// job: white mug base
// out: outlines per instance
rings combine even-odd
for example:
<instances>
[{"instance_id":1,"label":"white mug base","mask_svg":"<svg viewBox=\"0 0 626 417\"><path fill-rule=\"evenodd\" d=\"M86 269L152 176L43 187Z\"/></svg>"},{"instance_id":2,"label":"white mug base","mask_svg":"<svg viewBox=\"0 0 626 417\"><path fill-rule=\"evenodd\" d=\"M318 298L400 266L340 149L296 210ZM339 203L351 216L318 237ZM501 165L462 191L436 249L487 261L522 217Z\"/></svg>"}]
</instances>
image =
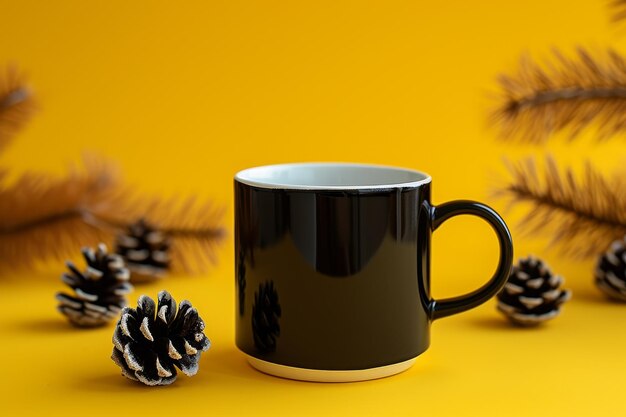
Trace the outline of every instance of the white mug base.
<instances>
[{"instance_id":1,"label":"white mug base","mask_svg":"<svg viewBox=\"0 0 626 417\"><path fill-rule=\"evenodd\" d=\"M413 358L399 363L373 368L357 370L324 370L300 368L276 364L246 355L250 365L259 371L274 376L296 380L314 382L353 382L377 379L386 377L403 372L411 367L417 358Z\"/></svg>"}]
</instances>

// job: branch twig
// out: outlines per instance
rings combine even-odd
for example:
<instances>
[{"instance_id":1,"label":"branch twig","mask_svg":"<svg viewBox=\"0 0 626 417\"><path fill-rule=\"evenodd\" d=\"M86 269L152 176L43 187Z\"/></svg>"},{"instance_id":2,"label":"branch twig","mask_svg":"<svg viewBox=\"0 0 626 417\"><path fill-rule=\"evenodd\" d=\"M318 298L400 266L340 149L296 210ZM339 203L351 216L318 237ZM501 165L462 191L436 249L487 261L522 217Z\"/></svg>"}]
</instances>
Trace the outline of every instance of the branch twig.
<instances>
[{"instance_id":1,"label":"branch twig","mask_svg":"<svg viewBox=\"0 0 626 417\"><path fill-rule=\"evenodd\" d=\"M572 139L585 129L594 126L599 139L605 139L616 134L626 132L626 60L613 50L609 50L603 55L593 55L579 47L577 56L569 59L555 49L553 61L543 66L525 57L514 75L501 75L499 81L501 88L501 102L492 114L492 121L500 127L503 139L517 138L521 140L536 143L544 142L550 135L562 131L567 131Z\"/></svg>"}]
</instances>

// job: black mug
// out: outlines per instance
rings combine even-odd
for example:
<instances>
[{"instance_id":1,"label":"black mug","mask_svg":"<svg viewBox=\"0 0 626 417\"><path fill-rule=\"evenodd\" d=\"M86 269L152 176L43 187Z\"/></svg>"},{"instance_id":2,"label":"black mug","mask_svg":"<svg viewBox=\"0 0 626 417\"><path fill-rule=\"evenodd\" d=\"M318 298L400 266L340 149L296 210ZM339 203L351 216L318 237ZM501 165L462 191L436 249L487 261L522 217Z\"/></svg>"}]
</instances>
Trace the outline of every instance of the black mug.
<instances>
[{"instance_id":1,"label":"black mug","mask_svg":"<svg viewBox=\"0 0 626 417\"><path fill-rule=\"evenodd\" d=\"M304 163L256 167L239 172L235 177L236 332L236 345L246 354L251 365L264 373L295 379L315 381L353 381L379 378L406 370L429 345L430 324L433 320L461 312L482 304L498 292L505 283L510 272L513 253L511 237L504 221L494 210L483 204L471 201L454 201L436 206L431 203L431 176L418 171L373 165L337 163ZM500 256L497 270L491 280L474 292L450 299L435 300L430 297L430 235L446 220L459 214L470 214L483 218L493 227L499 240Z\"/></svg>"}]
</instances>

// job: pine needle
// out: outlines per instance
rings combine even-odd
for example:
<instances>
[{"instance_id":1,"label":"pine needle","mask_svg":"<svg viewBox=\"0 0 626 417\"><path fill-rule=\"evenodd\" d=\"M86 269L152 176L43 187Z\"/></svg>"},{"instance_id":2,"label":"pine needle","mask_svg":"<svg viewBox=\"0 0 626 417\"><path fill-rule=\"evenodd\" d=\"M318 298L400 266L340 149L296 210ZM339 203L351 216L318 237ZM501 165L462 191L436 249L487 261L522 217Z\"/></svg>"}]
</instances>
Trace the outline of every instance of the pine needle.
<instances>
[{"instance_id":1,"label":"pine needle","mask_svg":"<svg viewBox=\"0 0 626 417\"><path fill-rule=\"evenodd\" d=\"M86 168L82 170L74 169L63 179L50 179L47 175L28 173L23 175L10 185L3 185L0 189L0 266L18 268L28 266L38 260L59 259L74 256L82 246L95 245L101 241L111 240L106 231L94 226L85 220L89 217L90 206L103 199L116 182L111 167L91 159L85 159Z\"/></svg>"},{"instance_id":2,"label":"pine needle","mask_svg":"<svg viewBox=\"0 0 626 417\"><path fill-rule=\"evenodd\" d=\"M11 141L16 133L30 118L35 108L33 97L30 91L24 84L22 77L15 68L9 67L4 75L0 75L0 152L2 152Z\"/></svg>"},{"instance_id":3,"label":"pine needle","mask_svg":"<svg viewBox=\"0 0 626 417\"><path fill-rule=\"evenodd\" d=\"M578 258L596 256L608 247L614 240L621 239L626 235L626 183L618 177L611 180L605 178L587 163L581 176L577 178L571 169L559 170L554 160L548 156L543 171L539 173L533 159L507 164L512 177L509 184L496 192L497 196L505 197L512 204L520 202L530 203L530 209L520 222L519 227L527 234L536 234L551 235L550 246L559 246L563 254Z\"/></svg>"},{"instance_id":4,"label":"pine needle","mask_svg":"<svg viewBox=\"0 0 626 417\"><path fill-rule=\"evenodd\" d=\"M626 0L614 0L610 2L610 6L612 13L611 21L618 22L623 21L626 17Z\"/></svg>"},{"instance_id":5,"label":"pine needle","mask_svg":"<svg viewBox=\"0 0 626 417\"><path fill-rule=\"evenodd\" d=\"M593 126L599 139L606 139L614 135L626 132L626 60L611 48L603 54L592 54L582 48L578 48L576 57L568 58L555 49L553 61L543 66L533 61L527 56L522 59L516 75L500 75L501 102L492 115L492 121L500 126L502 138L507 139L517 138L528 142L539 143L545 141L550 135L562 131L568 132L571 140L588 127Z\"/></svg>"},{"instance_id":6,"label":"pine needle","mask_svg":"<svg viewBox=\"0 0 626 417\"><path fill-rule=\"evenodd\" d=\"M172 270L187 273L202 273L217 261L216 250L225 235L225 231L221 225L224 211L216 207L210 202L197 202L194 197L162 199L164 198L137 195L130 187L117 191L115 196L106 200L105 204L93 207L93 213L97 223L105 227L113 227L119 232L138 220L143 219L157 228L172 239Z\"/></svg>"}]
</instances>

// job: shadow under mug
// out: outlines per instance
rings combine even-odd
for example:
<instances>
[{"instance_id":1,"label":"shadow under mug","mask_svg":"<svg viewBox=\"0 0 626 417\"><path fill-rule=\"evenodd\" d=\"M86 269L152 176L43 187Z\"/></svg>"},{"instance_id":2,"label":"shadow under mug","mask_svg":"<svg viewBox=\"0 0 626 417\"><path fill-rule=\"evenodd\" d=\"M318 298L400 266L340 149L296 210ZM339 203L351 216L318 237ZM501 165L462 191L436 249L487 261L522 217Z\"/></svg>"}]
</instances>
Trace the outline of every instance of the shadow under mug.
<instances>
[{"instance_id":1,"label":"shadow under mug","mask_svg":"<svg viewBox=\"0 0 626 417\"><path fill-rule=\"evenodd\" d=\"M510 234L502 218L486 205L471 201L454 201L436 206L431 203L431 176L418 171L373 165L337 163L304 163L256 167L239 172L235 177L236 332L236 345L246 354L251 365L262 372L288 378L313 381L356 381L383 377L407 370L429 345L430 323L434 320L470 309L484 303L500 290L510 273L513 251ZM430 297L430 267L431 233L450 217L469 213L486 220L495 230L500 246L499 264L492 279L474 292L450 299L435 300Z\"/></svg>"}]
</instances>

